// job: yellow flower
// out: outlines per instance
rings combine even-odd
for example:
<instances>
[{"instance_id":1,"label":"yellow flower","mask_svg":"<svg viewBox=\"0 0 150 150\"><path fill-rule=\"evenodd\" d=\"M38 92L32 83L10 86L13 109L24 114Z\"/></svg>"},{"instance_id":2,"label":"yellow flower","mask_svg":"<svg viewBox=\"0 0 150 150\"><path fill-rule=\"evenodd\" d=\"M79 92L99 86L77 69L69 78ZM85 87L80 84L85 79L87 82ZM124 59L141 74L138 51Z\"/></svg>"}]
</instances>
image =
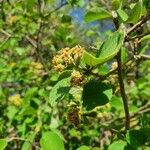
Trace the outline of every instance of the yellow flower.
<instances>
[{"instance_id":1,"label":"yellow flower","mask_svg":"<svg viewBox=\"0 0 150 150\"><path fill-rule=\"evenodd\" d=\"M14 105L17 106L17 107L22 105L22 100L20 96L20 94L15 94L17 95L14 95L8 98L9 102Z\"/></svg>"},{"instance_id":2,"label":"yellow flower","mask_svg":"<svg viewBox=\"0 0 150 150\"><path fill-rule=\"evenodd\" d=\"M29 67L29 71L33 73L35 76L40 76L41 75L43 70L41 69L43 69L43 65L39 62L31 62Z\"/></svg>"},{"instance_id":3,"label":"yellow flower","mask_svg":"<svg viewBox=\"0 0 150 150\"><path fill-rule=\"evenodd\" d=\"M54 66L54 70L57 72L61 72L65 67L65 66L61 64L56 64L58 65Z\"/></svg>"},{"instance_id":4,"label":"yellow flower","mask_svg":"<svg viewBox=\"0 0 150 150\"><path fill-rule=\"evenodd\" d=\"M10 65L11 68L14 68L17 64L14 62L13 61Z\"/></svg>"},{"instance_id":5,"label":"yellow flower","mask_svg":"<svg viewBox=\"0 0 150 150\"><path fill-rule=\"evenodd\" d=\"M71 49L67 47L68 48L64 48L60 50L57 54L57 55L54 56L52 60L53 67L55 71L61 72L62 71L66 68L71 66L75 66L83 55L83 53L84 49L80 46L76 46L72 48Z\"/></svg>"},{"instance_id":6,"label":"yellow flower","mask_svg":"<svg viewBox=\"0 0 150 150\"><path fill-rule=\"evenodd\" d=\"M71 75L71 81L72 85L79 86L83 84L83 78L84 80L82 73L81 75L79 71L76 71L74 70Z\"/></svg>"},{"instance_id":7,"label":"yellow flower","mask_svg":"<svg viewBox=\"0 0 150 150\"><path fill-rule=\"evenodd\" d=\"M41 126L40 125L37 125L34 130L37 134L40 130L41 128Z\"/></svg>"},{"instance_id":8,"label":"yellow flower","mask_svg":"<svg viewBox=\"0 0 150 150\"><path fill-rule=\"evenodd\" d=\"M117 62L113 62L111 66L112 70L117 69L118 65Z\"/></svg>"},{"instance_id":9,"label":"yellow flower","mask_svg":"<svg viewBox=\"0 0 150 150\"><path fill-rule=\"evenodd\" d=\"M37 62L32 62L31 65L32 68L38 69L42 69L43 67L43 65L41 63Z\"/></svg>"},{"instance_id":10,"label":"yellow flower","mask_svg":"<svg viewBox=\"0 0 150 150\"><path fill-rule=\"evenodd\" d=\"M17 20L17 16L10 16L8 22L10 24L12 24L16 22Z\"/></svg>"}]
</instances>

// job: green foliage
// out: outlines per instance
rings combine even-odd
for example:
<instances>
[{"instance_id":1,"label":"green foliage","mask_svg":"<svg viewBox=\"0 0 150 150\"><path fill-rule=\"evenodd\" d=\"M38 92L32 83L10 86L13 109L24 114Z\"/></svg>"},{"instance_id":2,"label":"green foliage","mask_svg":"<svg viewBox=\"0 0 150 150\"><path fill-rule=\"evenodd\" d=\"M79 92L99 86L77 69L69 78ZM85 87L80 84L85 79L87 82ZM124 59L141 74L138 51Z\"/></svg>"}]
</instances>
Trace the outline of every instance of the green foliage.
<instances>
[{"instance_id":1,"label":"green foliage","mask_svg":"<svg viewBox=\"0 0 150 150\"><path fill-rule=\"evenodd\" d=\"M69 78L65 78L59 81L52 89L49 96L49 101L52 106L57 103L56 102L56 101L60 101L60 100L64 99L64 98L68 93L70 89L70 76Z\"/></svg>"},{"instance_id":2,"label":"green foliage","mask_svg":"<svg viewBox=\"0 0 150 150\"><path fill-rule=\"evenodd\" d=\"M64 150L64 145L62 140L56 133L52 132L45 132L42 134L42 138L40 140L40 144L42 149L45 150L51 150L55 149Z\"/></svg>"},{"instance_id":3,"label":"green foliage","mask_svg":"<svg viewBox=\"0 0 150 150\"><path fill-rule=\"evenodd\" d=\"M88 22L92 22L97 20L108 19L112 17L110 13L104 9L100 7L96 7L92 8L86 13L84 18L85 22L90 23Z\"/></svg>"},{"instance_id":4,"label":"green foliage","mask_svg":"<svg viewBox=\"0 0 150 150\"><path fill-rule=\"evenodd\" d=\"M127 144L125 141L120 140L113 142L108 148L108 150L124 150Z\"/></svg>"},{"instance_id":5,"label":"green foliage","mask_svg":"<svg viewBox=\"0 0 150 150\"><path fill-rule=\"evenodd\" d=\"M32 144L36 136L36 133L31 133L33 134L29 135L27 139L30 140L25 142L24 143L21 149L22 150L26 150L31 149L32 145L31 146L31 142Z\"/></svg>"},{"instance_id":6,"label":"green foliage","mask_svg":"<svg viewBox=\"0 0 150 150\"><path fill-rule=\"evenodd\" d=\"M130 18L129 16L128 22L131 23L137 23L137 21L141 18L142 14L143 7L142 0L138 0L140 1L135 4L136 5L132 4L134 5L131 11ZM131 5L131 7L132 7L132 6Z\"/></svg>"},{"instance_id":7,"label":"green foliage","mask_svg":"<svg viewBox=\"0 0 150 150\"><path fill-rule=\"evenodd\" d=\"M6 148L7 144L7 140L5 139L0 139L0 150L4 150Z\"/></svg>"},{"instance_id":8,"label":"green foliage","mask_svg":"<svg viewBox=\"0 0 150 150\"><path fill-rule=\"evenodd\" d=\"M146 134L142 134L144 133L140 130L132 130L128 132L126 136L128 136L126 138L128 143L133 147L138 147L144 145L147 140L146 136L144 135Z\"/></svg>"},{"instance_id":9,"label":"green foliage","mask_svg":"<svg viewBox=\"0 0 150 150\"><path fill-rule=\"evenodd\" d=\"M114 10L120 9L119 8L121 4L121 0L112 0L112 6Z\"/></svg>"},{"instance_id":10,"label":"green foliage","mask_svg":"<svg viewBox=\"0 0 150 150\"><path fill-rule=\"evenodd\" d=\"M87 146L84 145L78 148L76 149L79 150L89 150L91 149Z\"/></svg>"},{"instance_id":11,"label":"green foliage","mask_svg":"<svg viewBox=\"0 0 150 150\"><path fill-rule=\"evenodd\" d=\"M118 52L122 45L124 40L124 36L123 33L119 32L116 32L113 34L104 42L103 43L99 49L96 55L96 57L89 53L85 51L83 57L83 59L87 65L92 66L94 66L102 64L113 58Z\"/></svg>"},{"instance_id":12,"label":"green foliage","mask_svg":"<svg viewBox=\"0 0 150 150\"><path fill-rule=\"evenodd\" d=\"M108 103L112 96L112 90L109 85L106 84L101 82L90 80L92 81L90 81L84 85L83 90L82 96L83 102L83 106L88 110L90 110L96 107L96 106L100 106L104 105Z\"/></svg>"},{"instance_id":13,"label":"green foliage","mask_svg":"<svg viewBox=\"0 0 150 150\"><path fill-rule=\"evenodd\" d=\"M28 0L24 1L10 0L1 0L0 3L0 103L0 150L29 150L33 149L50 150L150 150L150 105L149 101L150 97L150 60L149 52L150 48L149 35L150 26L149 17L149 0L107 0L103 1L93 0L56 0ZM130 120L126 119L127 111L129 111L130 116ZM126 125L130 123L129 129ZM128 110L126 104L128 102Z\"/></svg>"}]
</instances>

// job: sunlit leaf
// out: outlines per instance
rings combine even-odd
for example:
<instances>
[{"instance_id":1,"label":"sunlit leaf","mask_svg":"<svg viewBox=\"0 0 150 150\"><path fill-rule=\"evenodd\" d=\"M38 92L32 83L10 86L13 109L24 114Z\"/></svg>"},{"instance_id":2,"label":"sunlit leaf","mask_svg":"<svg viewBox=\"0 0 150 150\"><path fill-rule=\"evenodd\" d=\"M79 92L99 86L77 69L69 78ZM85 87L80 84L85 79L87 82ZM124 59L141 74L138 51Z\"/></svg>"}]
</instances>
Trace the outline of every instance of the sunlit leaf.
<instances>
[{"instance_id":1,"label":"sunlit leaf","mask_svg":"<svg viewBox=\"0 0 150 150\"><path fill-rule=\"evenodd\" d=\"M85 22L90 23L88 22L92 22L98 20L107 19L112 17L110 13L106 10L100 7L96 7L92 8L86 13L84 18Z\"/></svg>"},{"instance_id":2,"label":"sunlit leaf","mask_svg":"<svg viewBox=\"0 0 150 150\"><path fill-rule=\"evenodd\" d=\"M101 46L99 50L98 49L97 57L93 56L93 55L86 51L84 52L83 59L87 65L92 66L94 66L102 64L113 58L118 52L122 46L123 44L124 38L124 34L120 32L116 32L108 38Z\"/></svg>"},{"instance_id":3,"label":"sunlit leaf","mask_svg":"<svg viewBox=\"0 0 150 150\"><path fill-rule=\"evenodd\" d=\"M108 150L124 150L126 145L128 144L124 141L120 140L113 142L108 148Z\"/></svg>"},{"instance_id":4,"label":"sunlit leaf","mask_svg":"<svg viewBox=\"0 0 150 150\"><path fill-rule=\"evenodd\" d=\"M42 149L45 150L66 150L64 148L64 144L62 140L56 133L52 132L45 132L42 134L42 138L40 140L40 144Z\"/></svg>"},{"instance_id":5,"label":"sunlit leaf","mask_svg":"<svg viewBox=\"0 0 150 150\"><path fill-rule=\"evenodd\" d=\"M55 105L56 103L57 102L63 99L68 93L70 89L70 76L69 78L65 78L61 80L54 86L53 87L51 91L50 92L49 98L49 102L51 105Z\"/></svg>"},{"instance_id":6,"label":"sunlit leaf","mask_svg":"<svg viewBox=\"0 0 150 150\"><path fill-rule=\"evenodd\" d=\"M7 144L8 144L6 139L0 139L0 150L4 150L6 148Z\"/></svg>"},{"instance_id":7,"label":"sunlit leaf","mask_svg":"<svg viewBox=\"0 0 150 150\"><path fill-rule=\"evenodd\" d=\"M29 135L27 139L29 140L27 141L25 141L21 149L22 150L28 150L32 148L32 144L30 144L34 141L36 134L37 133L33 133Z\"/></svg>"},{"instance_id":8,"label":"sunlit leaf","mask_svg":"<svg viewBox=\"0 0 150 150\"><path fill-rule=\"evenodd\" d=\"M139 0L134 6L131 11L131 14L128 16L130 16L128 20L126 21L129 23L135 23L133 24L137 23L140 18L141 18L142 14L143 7L142 2L142 0Z\"/></svg>"}]
</instances>

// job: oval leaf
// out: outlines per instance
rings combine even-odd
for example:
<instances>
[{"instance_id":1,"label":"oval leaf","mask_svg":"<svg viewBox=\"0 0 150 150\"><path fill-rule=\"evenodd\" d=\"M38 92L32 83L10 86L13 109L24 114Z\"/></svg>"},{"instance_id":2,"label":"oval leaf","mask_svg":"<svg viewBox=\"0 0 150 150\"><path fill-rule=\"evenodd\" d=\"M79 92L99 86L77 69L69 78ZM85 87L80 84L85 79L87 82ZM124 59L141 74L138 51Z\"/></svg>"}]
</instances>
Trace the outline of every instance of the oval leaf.
<instances>
[{"instance_id":1,"label":"oval leaf","mask_svg":"<svg viewBox=\"0 0 150 150\"><path fill-rule=\"evenodd\" d=\"M124 34L120 32L116 32L110 36L101 46L97 54L97 57L94 56L86 51L84 52L83 59L86 64L90 66L94 66L102 64L113 58L118 52L122 46L123 44L124 38Z\"/></svg>"},{"instance_id":2,"label":"oval leaf","mask_svg":"<svg viewBox=\"0 0 150 150\"><path fill-rule=\"evenodd\" d=\"M94 109L96 106L100 106L104 105L108 103L112 96L112 90L108 84L104 83L98 81L92 80L90 81L86 84L84 85L83 89L82 98L83 102L83 106L88 110Z\"/></svg>"},{"instance_id":3,"label":"oval leaf","mask_svg":"<svg viewBox=\"0 0 150 150\"><path fill-rule=\"evenodd\" d=\"M64 144L62 140L56 133L52 132L46 132L42 134L42 138L40 140L40 145L43 150L64 150Z\"/></svg>"},{"instance_id":4,"label":"oval leaf","mask_svg":"<svg viewBox=\"0 0 150 150\"><path fill-rule=\"evenodd\" d=\"M49 99L50 104L53 106L55 105L58 100L60 101L61 100L67 95L70 89L70 76L69 78L65 78L61 80L54 86L50 92Z\"/></svg>"},{"instance_id":5,"label":"oval leaf","mask_svg":"<svg viewBox=\"0 0 150 150\"><path fill-rule=\"evenodd\" d=\"M76 149L79 150L89 150L91 149L87 146L83 145L84 146L80 146L79 148Z\"/></svg>"},{"instance_id":6,"label":"oval leaf","mask_svg":"<svg viewBox=\"0 0 150 150\"><path fill-rule=\"evenodd\" d=\"M107 19L112 17L110 13L106 10L100 7L96 7L92 8L86 13L84 18L85 22L90 23L88 22L92 22L98 20Z\"/></svg>"},{"instance_id":7,"label":"oval leaf","mask_svg":"<svg viewBox=\"0 0 150 150\"><path fill-rule=\"evenodd\" d=\"M129 23L133 23L133 24L137 23L140 18L141 18L143 11L143 5L142 0L139 0L139 2L137 2L133 8L132 7L131 14L128 16L130 16L128 20L126 21Z\"/></svg>"},{"instance_id":8,"label":"oval leaf","mask_svg":"<svg viewBox=\"0 0 150 150\"><path fill-rule=\"evenodd\" d=\"M22 150L28 150L32 148L32 146L31 142L32 144L36 136L36 133L33 133L29 135L28 138L29 141L25 141L21 149Z\"/></svg>"},{"instance_id":9,"label":"oval leaf","mask_svg":"<svg viewBox=\"0 0 150 150\"><path fill-rule=\"evenodd\" d=\"M0 139L0 150L4 150L6 148L7 144L8 143L6 139Z\"/></svg>"},{"instance_id":10,"label":"oval leaf","mask_svg":"<svg viewBox=\"0 0 150 150\"><path fill-rule=\"evenodd\" d=\"M119 140L114 142L108 147L108 150L124 150L124 149L127 144L125 141Z\"/></svg>"}]
</instances>

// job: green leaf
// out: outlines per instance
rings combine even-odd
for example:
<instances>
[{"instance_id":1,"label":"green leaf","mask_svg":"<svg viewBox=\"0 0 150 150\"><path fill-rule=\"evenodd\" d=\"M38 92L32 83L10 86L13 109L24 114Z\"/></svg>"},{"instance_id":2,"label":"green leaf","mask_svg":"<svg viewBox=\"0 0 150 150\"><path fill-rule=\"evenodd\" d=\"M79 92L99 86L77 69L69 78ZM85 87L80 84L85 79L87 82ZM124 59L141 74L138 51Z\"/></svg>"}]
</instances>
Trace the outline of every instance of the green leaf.
<instances>
[{"instance_id":1,"label":"green leaf","mask_svg":"<svg viewBox=\"0 0 150 150\"><path fill-rule=\"evenodd\" d=\"M127 49L124 47L122 47L121 50L121 60L122 64L126 62L128 58L128 56Z\"/></svg>"},{"instance_id":2,"label":"green leaf","mask_svg":"<svg viewBox=\"0 0 150 150\"><path fill-rule=\"evenodd\" d=\"M67 0L68 3L73 6L75 5L79 7L83 7L85 3L85 1L83 0Z\"/></svg>"},{"instance_id":3,"label":"green leaf","mask_svg":"<svg viewBox=\"0 0 150 150\"><path fill-rule=\"evenodd\" d=\"M33 115L37 113L36 109L32 108L34 107L27 106L23 108L19 114L21 117L26 116Z\"/></svg>"},{"instance_id":4,"label":"green leaf","mask_svg":"<svg viewBox=\"0 0 150 150\"><path fill-rule=\"evenodd\" d=\"M111 100L110 101L111 107L115 108L118 112L119 111L123 110L123 104L120 97L113 96Z\"/></svg>"},{"instance_id":5,"label":"green leaf","mask_svg":"<svg viewBox=\"0 0 150 150\"><path fill-rule=\"evenodd\" d=\"M18 111L18 109L14 106L8 106L7 109L7 116L11 122L13 120L15 116Z\"/></svg>"},{"instance_id":6,"label":"green leaf","mask_svg":"<svg viewBox=\"0 0 150 150\"><path fill-rule=\"evenodd\" d=\"M111 14L106 10L100 7L96 7L92 8L86 13L84 18L85 22L90 23L88 22L93 22L93 21L105 19L112 18Z\"/></svg>"},{"instance_id":7,"label":"green leaf","mask_svg":"<svg viewBox=\"0 0 150 150\"><path fill-rule=\"evenodd\" d=\"M45 132L42 134L42 138L40 140L40 145L43 150L64 150L64 144L62 140L56 133L52 132Z\"/></svg>"},{"instance_id":8,"label":"green leaf","mask_svg":"<svg viewBox=\"0 0 150 150\"><path fill-rule=\"evenodd\" d=\"M141 18L142 14L143 7L142 2L142 0L139 0L134 6L131 11L131 14L128 16L130 16L128 20L126 21L129 23L133 23L133 24L137 23L140 18Z\"/></svg>"},{"instance_id":9,"label":"green leaf","mask_svg":"<svg viewBox=\"0 0 150 150\"><path fill-rule=\"evenodd\" d=\"M149 0L141 0L143 1L142 4L143 8L142 6L142 16L144 16L147 12L149 4Z\"/></svg>"},{"instance_id":10,"label":"green leaf","mask_svg":"<svg viewBox=\"0 0 150 150\"><path fill-rule=\"evenodd\" d=\"M64 71L59 75L58 80L59 81L63 79L71 76L72 70L66 70Z\"/></svg>"},{"instance_id":11,"label":"green leaf","mask_svg":"<svg viewBox=\"0 0 150 150\"><path fill-rule=\"evenodd\" d=\"M27 10L29 11L33 11L34 3L35 5L36 0L27 0L26 5Z\"/></svg>"},{"instance_id":12,"label":"green leaf","mask_svg":"<svg viewBox=\"0 0 150 150\"><path fill-rule=\"evenodd\" d=\"M38 90L38 87L31 87L33 88L28 89L24 97L24 101L23 101L25 105L29 104L32 98L34 97Z\"/></svg>"},{"instance_id":13,"label":"green leaf","mask_svg":"<svg viewBox=\"0 0 150 150\"><path fill-rule=\"evenodd\" d=\"M56 103L56 102L61 100L69 93L70 87L70 79L72 78L68 77L70 78L66 78L61 80L54 86L53 87L51 91L50 90L49 101L50 103L53 107Z\"/></svg>"},{"instance_id":14,"label":"green leaf","mask_svg":"<svg viewBox=\"0 0 150 150\"><path fill-rule=\"evenodd\" d=\"M112 8L115 10L119 9L121 2L121 0L112 0Z\"/></svg>"},{"instance_id":15,"label":"green leaf","mask_svg":"<svg viewBox=\"0 0 150 150\"><path fill-rule=\"evenodd\" d=\"M150 127L150 114L143 114L140 118L140 120L142 127L147 128L145 127Z\"/></svg>"},{"instance_id":16,"label":"green leaf","mask_svg":"<svg viewBox=\"0 0 150 150\"><path fill-rule=\"evenodd\" d=\"M110 86L105 83L93 80L90 81L84 85L83 89L82 98L83 102L83 106L88 110L94 109L96 106L100 106L104 105L108 103L112 96L112 90Z\"/></svg>"},{"instance_id":17,"label":"green leaf","mask_svg":"<svg viewBox=\"0 0 150 150\"><path fill-rule=\"evenodd\" d=\"M8 143L6 139L0 139L0 150L4 150L6 147Z\"/></svg>"},{"instance_id":18,"label":"green leaf","mask_svg":"<svg viewBox=\"0 0 150 150\"><path fill-rule=\"evenodd\" d=\"M128 15L124 10L120 9L117 10L118 15L123 21L127 21L128 17Z\"/></svg>"},{"instance_id":19,"label":"green leaf","mask_svg":"<svg viewBox=\"0 0 150 150\"><path fill-rule=\"evenodd\" d=\"M124 150L125 146L126 148L127 143L125 141L120 140L113 142L108 148L108 150Z\"/></svg>"},{"instance_id":20,"label":"green leaf","mask_svg":"<svg viewBox=\"0 0 150 150\"><path fill-rule=\"evenodd\" d=\"M67 15L63 15L61 19L61 22L64 23L70 23L71 21L71 16Z\"/></svg>"},{"instance_id":21,"label":"green leaf","mask_svg":"<svg viewBox=\"0 0 150 150\"><path fill-rule=\"evenodd\" d=\"M138 112L138 107L132 104L132 105L129 106L129 110L131 113L135 113Z\"/></svg>"},{"instance_id":22,"label":"green leaf","mask_svg":"<svg viewBox=\"0 0 150 150\"><path fill-rule=\"evenodd\" d=\"M141 42L145 41L150 40L150 33L149 35L145 35L145 36L141 38L139 42Z\"/></svg>"},{"instance_id":23,"label":"green leaf","mask_svg":"<svg viewBox=\"0 0 150 150\"><path fill-rule=\"evenodd\" d=\"M94 56L86 51L84 52L83 59L86 64L90 66L94 66L102 64L113 58L118 52L122 46L123 44L124 38L124 34L120 32L116 32L112 34L101 46L97 54L97 57Z\"/></svg>"},{"instance_id":24,"label":"green leaf","mask_svg":"<svg viewBox=\"0 0 150 150\"><path fill-rule=\"evenodd\" d=\"M37 133L33 133L31 134L27 137L28 141L24 142L23 146L22 146L21 150L30 150L32 148L32 144L30 144L34 141L36 134ZM30 142L29 143L29 141L30 141Z\"/></svg>"},{"instance_id":25,"label":"green leaf","mask_svg":"<svg viewBox=\"0 0 150 150\"><path fill-rule=\"evenodd\" d=\"M147 141L148 138L146 134L147 131L148 135L148 137L150 132L147 130L145 133L143 131L145 130L140 129L142 130L131 130L127 132L126 137L127 142L133 147L138 147L144 145Z\"/></svg>"},{"instance_id":26,"label":"green leaf","mask_svg":"<svg viewBox=\"0 0 150 150\"><path fill-rule=\"evenodd\" d=\"M84 146L80 146L79 148L76 149L79 150L89 150L91 149L87 146L83 145Z\"/></svg>"}]
</instances>

